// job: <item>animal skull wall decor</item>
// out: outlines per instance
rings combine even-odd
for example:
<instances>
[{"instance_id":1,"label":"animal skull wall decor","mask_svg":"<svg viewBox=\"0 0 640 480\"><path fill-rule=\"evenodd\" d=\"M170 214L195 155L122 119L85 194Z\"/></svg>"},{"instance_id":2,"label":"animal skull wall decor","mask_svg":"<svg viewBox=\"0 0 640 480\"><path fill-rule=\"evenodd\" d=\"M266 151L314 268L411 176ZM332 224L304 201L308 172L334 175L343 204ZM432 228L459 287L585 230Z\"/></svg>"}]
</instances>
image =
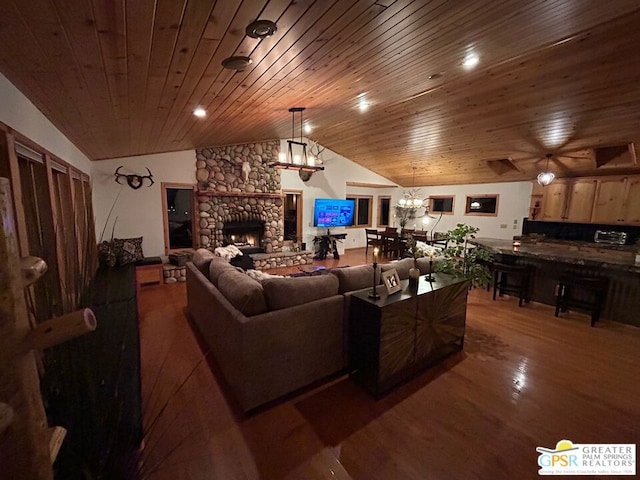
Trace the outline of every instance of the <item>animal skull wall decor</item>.
<instances>
[{"instance_id":1,"label":"animal skull wall decor","mask_svg":"<svg viewBox=\"0 0 640 480\"><path fill-rule=\"evenodd\" d=\"M116 170L114 174L116 183L122 184L120 180L123 178L125 178L128 185L133 189L139 189L143 184L145 179L149 180L150 182L148 186L149 187L154 184L153 176L148 167L144 167L148 170L148 175L126 174L122 174L118 172L124 166L119 166Z\"/></svg>"},{"instance_id":2,"label":"animal skull wall decor","mask_svg":"<svg viewBox=\"0 0 640 480\"><path fill-rule=\"evenodd\" d=\"M242 174L244 181L244 183L247 183L250 171L251 171L251 167L249 162L245 160L242 164Z\"/></svg>"}]
</instances>

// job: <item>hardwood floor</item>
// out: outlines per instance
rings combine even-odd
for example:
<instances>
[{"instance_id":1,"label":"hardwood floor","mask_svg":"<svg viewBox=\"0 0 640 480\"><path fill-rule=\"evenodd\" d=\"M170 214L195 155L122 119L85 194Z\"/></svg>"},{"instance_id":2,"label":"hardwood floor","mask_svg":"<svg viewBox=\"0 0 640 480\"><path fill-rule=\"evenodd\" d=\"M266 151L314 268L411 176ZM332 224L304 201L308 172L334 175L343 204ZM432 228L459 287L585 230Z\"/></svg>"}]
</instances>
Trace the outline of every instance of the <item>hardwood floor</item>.
<instances>
[{"instance_id":1,"label":"hardwood floor","mask_svg":"<svg viewBox=\"0 0 640 480\"><path fill-rule=\"evenodd\" d=\"M245 479L520 479L537 478L537 446L554 447L559 440L568 439L576 443L640 443L640 328L605 321L590 329L587 316L572 313L560 319L554 317L552 307L534 303L518 309L517 300L506 297L494 302L486 290L470 291L464 351L420 375L377 402L345 376L245 417L238 416L206 359L185 315L186 291L184 284L143 287L139 297L143 383L147 434L141 467L144 477L156 480ZM349 252L338 263L355 265L364 262L364 250Z\"/></svg>"}]
</instances>

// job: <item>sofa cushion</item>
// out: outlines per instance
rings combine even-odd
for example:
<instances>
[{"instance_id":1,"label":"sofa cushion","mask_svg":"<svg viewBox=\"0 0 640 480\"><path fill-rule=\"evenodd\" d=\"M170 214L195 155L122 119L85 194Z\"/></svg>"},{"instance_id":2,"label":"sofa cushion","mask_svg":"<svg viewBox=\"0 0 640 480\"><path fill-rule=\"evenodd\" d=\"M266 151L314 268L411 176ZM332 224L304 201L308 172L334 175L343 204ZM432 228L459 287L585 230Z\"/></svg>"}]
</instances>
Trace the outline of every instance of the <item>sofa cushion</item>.
<instances>
[{"instance_id":1,"label":"sofa cushion","mask_svg":"<svg viewBox=\"0 0 640 480\"><path fill-rule=\"evenodd\" d=\"M322 275L318 276L302 277L269 278L264 280L262 284L264 291L267 304L270 310L277 310L311 302L323 298L338 294L338 279L332 275Z\"/></svg>"},{"instance_id":2,"label":"sofa cushion","mask_svg":"<svg viewBox=\"0 0 640 480\"><path fill-rule=\"evenodd\" d=\"M422 275L428 274L430 272L429 267L429 257L423 257L418 259L418 267L420 270ZM432 264L432 272L435 272L436 268L436 265L442 262L442 257L438 256L433 259Z\"/></svg>"},{"instance_id":3,"label":"sofa cushion","mask_svg":"<svg viewBox=\"0 0 640 480\"><path fill-rule=\"evenodd\" d=\"M382 271L385 272L393 268L395 268L401 280L409 278L409 269L414 267L414 258L405 258L400 260L392 262L382 265Z\"/></svg>"},{"instance_id":4,"label":"sofa cushion","mask_svg":"<svg viewBox=\"0 0 640 480\"><path fill-rule=\"evenodd\" d=\"M402 280L409 278L409 269L414 267L414 258L404 258L404 259L386 264L382 265L382 272L395 268L398 273L399 278ZM417 262L421 276L429 273L429 257L420 257ZM433 262L433 271L435 271L436 264L441 261L438 256Z\"/></svg>"},{"instance_id":5,"label":"sofa cushion","mask_svg":"<svg viewBox=\"0 0 640 480\"><path fill-rule=\"evenodd\" d=\"M359 290L371 286L373 282L373 269L372 265L361 265L351 267L332 269L331 273L337 277L339 281L339 293L343 294L350 291Z\"/></svg>"},{"instance_id":6,"label":"sofa cushion","mask_svg":"<svg viewBox=\"0 0 640 480\"><path fill-rule=\"evenodd\" d=\"M201 248L196 251L192 258L192 261L198 270L209 279L209 270L211 261L215 256L212 252L206 249Z\"/></svg>"},{"instance_id":7,"label":"sofa cushion","mask_svg":"<svg viewBox=\"0 0 640 480\"><path fill-rule=\"evenodd\" d=\"M231 267L231 269L224 271L218 278L218 289L231 304L242 313L247 316L253 316L267 311L267 306L262 285L257 281Z\"/></svg>"},{"instance_id":8,"label":"sofa cushion","mask_svg":"<svg viewBox=\"0 0 640 480\"><path fill-rule=\"evenodd\" d=\"M217 288L219 278L222 274L228 271L237 271L235 267L229 264L227 261L220 257L214 256L211 260L209 264L209 279Z\"/></svg>"}]
</instances>

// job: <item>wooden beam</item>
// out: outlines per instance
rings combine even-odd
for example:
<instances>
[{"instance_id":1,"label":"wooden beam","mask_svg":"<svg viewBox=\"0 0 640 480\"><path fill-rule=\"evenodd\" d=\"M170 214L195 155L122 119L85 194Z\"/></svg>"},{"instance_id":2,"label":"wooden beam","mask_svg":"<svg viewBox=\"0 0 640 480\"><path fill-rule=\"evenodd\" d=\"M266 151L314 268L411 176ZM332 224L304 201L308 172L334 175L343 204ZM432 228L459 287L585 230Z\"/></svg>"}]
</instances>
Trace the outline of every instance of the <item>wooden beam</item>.
<instances>
[{"instance_id":1,"label":"wooden beam","mask_svg":"<svg viewBox=\"0 0 640 480\"><path fill-rule=\"evenodd\" d=\"M0 401L8 404L14 412L11 428L6 430L0 443L0 470L6 478L18 479L51 480L53 476L50 461L46 419L39 386L39 378L33 351L20 352L22 340L30 330L19 260L20 256L17 242L11 191L8 179L0 178L0 263L3 267L4 274L0 276Z\"/></svg>"},{"instance_id":2,"label":"wooden beam","mask_svg":"<svg viewBox=\"0 0 640 480\"><path fill-rule=\"evenodd\" d=\"M198 190L197 194L202 196L223 197L242 197L265 198L284 198L284 194L258 193L247 193L223 192L211 190Z\"/></svg>"},{"instance_id":3,"label":"wooden beam","mask_svg":"<svg viewBox=\"0 0 640 480\"><path fill-rule=\"evenodd\" d=\"M398 186L396 185L377 184L375 183L357 182L353 182L347 181L346 184L347 187L352 187L373 188L395 188Z\"/></svg>"}]
</instances>

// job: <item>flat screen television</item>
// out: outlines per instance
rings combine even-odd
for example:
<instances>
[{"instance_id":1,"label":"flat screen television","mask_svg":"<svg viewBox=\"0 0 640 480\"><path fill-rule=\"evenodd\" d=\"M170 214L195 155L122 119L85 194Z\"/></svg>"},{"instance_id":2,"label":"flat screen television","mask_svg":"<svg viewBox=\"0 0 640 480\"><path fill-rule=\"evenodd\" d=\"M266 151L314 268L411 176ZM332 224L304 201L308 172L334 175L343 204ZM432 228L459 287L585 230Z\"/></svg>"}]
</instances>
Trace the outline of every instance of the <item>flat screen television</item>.
<instances>
[{"instance_id":1,"label":"flat screen television","mask_svg":"<svg viewBox=\"0 0 640 480\"><path fill-rule=\"evenodd\" d=\"M314 226L319 227L327 227L352 226L354 222L355 204L354 200L328 199L316 198L314 208Z\"/></svg>"}]
</instances>

